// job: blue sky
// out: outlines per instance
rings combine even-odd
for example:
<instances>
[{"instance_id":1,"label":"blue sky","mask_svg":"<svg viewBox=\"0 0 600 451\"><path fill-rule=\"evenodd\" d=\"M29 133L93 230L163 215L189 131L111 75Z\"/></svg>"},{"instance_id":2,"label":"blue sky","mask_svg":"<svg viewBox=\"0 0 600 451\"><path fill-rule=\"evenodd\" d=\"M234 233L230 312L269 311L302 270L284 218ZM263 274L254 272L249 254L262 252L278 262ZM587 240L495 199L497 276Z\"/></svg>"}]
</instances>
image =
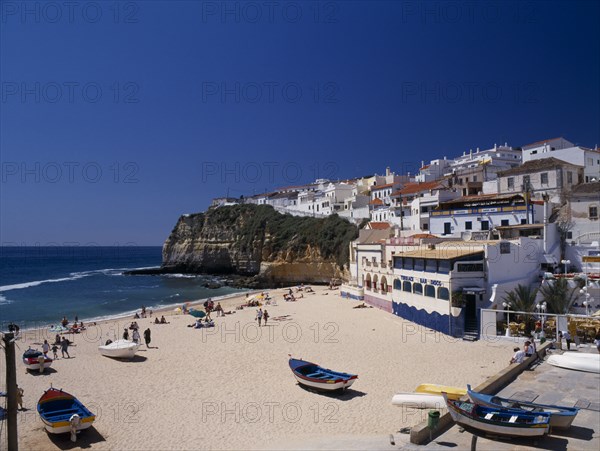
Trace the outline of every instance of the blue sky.
<instances>
[{"instance_id":1,"label":"blue sky","mask_svg":"<svg viewBox=\"0 0 600 451\"><path fill-rule=\"evenodd\" d=\"M251 194L320 177L343 178L383 172L388 165L398 172L414 171L421 161L506 142L514 146L560 135L585 146L600 144L600 7L598 2L515 2L373 1L307 2L125 1L73 2L70 7L60 2L0 2L0 74L1 82L0 145L2 165L0 233L2 245L40 245L74 243L161 245L180 214L204 210L214 196Z\"/></svg>"}]
</instances>

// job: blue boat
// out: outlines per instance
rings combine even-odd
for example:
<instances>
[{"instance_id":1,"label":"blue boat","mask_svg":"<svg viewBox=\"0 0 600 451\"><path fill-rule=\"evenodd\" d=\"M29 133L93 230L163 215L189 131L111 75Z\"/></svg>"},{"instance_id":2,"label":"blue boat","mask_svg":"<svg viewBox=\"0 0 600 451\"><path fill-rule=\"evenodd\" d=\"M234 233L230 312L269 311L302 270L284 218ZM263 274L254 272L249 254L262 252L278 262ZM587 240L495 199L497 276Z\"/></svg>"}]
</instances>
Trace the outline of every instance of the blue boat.
<instances>
[{"instance_id":1,"label":"blue boat","mask_svg":"<svg viewBox=\"0 0 600 451\"><path fill-rule=\"evenodd\" d=\"M549 426L550 414L542 412L536 413L506 409L481 406L475 403L451 400L443 393L451 418L466 430L476 435L486 435L506 437L541 437L549 432Z\"/></svg>"},{"instance_id":2,"label":"blue boat","mask_svg":"<svg viewBox=\"0 0 600 451\"><path fill-rule=\"evenodd\" d=\"M540 404L513 399L504 398L494 395L487 395L472 391L471 385L467 385L467 394L473 403L489 407L514 411L523 411L531 413L538 413L542 412L550 414L550 427L565 429L570 427L579 411L577 407L568 407L553 405Z\"/></svg>"},{"instance_id":3,"label":"blue boat","mask_svg":"<svg viewBox=\"0 0 600 451\"><path fill-rule=\"evenodd\" d=\"M38 402L37 409L43 423L47 431L51 433L56 434L71 432L74 428L77 431L89 428L95 420L95 415L91 412L76 398L72 395L61 390L50 388L41 397Z\"/></svg>"},{"instance_id":4,"label":"blue boat","mask_svg":"<svg viewBox=\"0 0 600 451\"><path fill-rule=\"evenodd\" d=\"M321 367L317 364L299 359L289 358L289 365L296 379L300 385L317 390L330 392L337 390L344 390L348 388L358 379L358 375L335 371Z\"/></svg>"}]
</instances>

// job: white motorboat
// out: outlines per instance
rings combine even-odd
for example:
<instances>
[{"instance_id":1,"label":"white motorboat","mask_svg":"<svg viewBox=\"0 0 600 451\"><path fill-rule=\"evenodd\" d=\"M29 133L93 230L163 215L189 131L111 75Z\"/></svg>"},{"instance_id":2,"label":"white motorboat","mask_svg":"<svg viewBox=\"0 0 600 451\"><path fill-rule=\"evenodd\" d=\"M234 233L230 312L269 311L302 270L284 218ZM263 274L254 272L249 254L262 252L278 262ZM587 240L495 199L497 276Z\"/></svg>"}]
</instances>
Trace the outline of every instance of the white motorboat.
<instances>
[{"instance_id":1,"label":"white motorboat","mask_svg":"<svg viewBox=\"0 0 600 451\"><path fill-rule=\"evenodd\" d=\"M446 403L442 395L438 395L429 393L398 393L392 397L392 404L401 407L408 407L422 409L446 409Z\"/></svg>"},{"instance_id":2,"label":"white motorboat","mask_svg":"<svg viewBox=\"0 0 600 451\"><path fill-rule=\"evenodd\" d=\"M567 353L560 355L551 355L546 362L557 367L574 370L595 373L600 373L600 354L580 353Z\"/></svg>"},{"instance_id":3,"label":"white motorboat","mask_svg":"<svg viewBox=\"0 0 600 451\"><path fill-rule=\"evenodd\" d=\"M110 343L111 344L103 345L99 346L98 348L101 354L108 357L117 358L130 359L134 357L141 344L126 340L121 339Z\"/></svg>"}]
</instances>

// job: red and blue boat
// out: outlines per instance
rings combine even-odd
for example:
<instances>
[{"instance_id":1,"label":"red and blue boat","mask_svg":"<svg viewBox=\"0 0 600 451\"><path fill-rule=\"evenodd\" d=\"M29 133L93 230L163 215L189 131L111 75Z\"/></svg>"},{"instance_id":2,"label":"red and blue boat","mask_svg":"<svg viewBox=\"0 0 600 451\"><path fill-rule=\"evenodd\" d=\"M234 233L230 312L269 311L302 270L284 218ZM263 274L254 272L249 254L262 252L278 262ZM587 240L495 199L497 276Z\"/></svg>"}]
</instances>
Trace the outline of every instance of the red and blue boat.
<instances>
[{"instance_id":1,"label":"red and blue boat","mask_svg":"<svg viewBox=\"0 0 600 451\"><path fill-rule=\"evenodd\" d=\"M289 364L290 368L299 384L308 388L329 392L339 390L344 390L348 388L355 382L358 377L356 374L352 374L330 370L313 363L299 359L289 358Z\"/></svg>"},{"instance_id":2,"label":"red and blue boat","mask_svg":"<svg viewBox=\"0 0 600 451\"><path fill-rule=\"evenodd\" d=\"M83 430L89 428L95 420L95 415L91 412L76 398L72 395L62 390L51 388L44 392L38 402L37 409L45 428L49 433L58 434Z\"/></svg>"}]
</instances>

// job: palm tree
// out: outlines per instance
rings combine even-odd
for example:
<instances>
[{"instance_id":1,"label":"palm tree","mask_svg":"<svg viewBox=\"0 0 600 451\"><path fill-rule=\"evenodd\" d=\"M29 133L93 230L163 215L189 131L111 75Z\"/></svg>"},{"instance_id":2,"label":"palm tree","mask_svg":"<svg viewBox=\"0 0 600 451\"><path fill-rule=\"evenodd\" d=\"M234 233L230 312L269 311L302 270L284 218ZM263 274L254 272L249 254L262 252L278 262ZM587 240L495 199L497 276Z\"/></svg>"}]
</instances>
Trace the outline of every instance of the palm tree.
<instances>
[{"instance_id":1,"label":"palm tree","mask_svg":"<svg viewBox=\"0 0 600 451\"><path fill-rule=\"evenodd\" d=\"M531 289L531 287L519 284L513 290L509 291L503 299L506 303L510 303L513 310L531 313L534 312L536 303L536 297L538 292L538 288ZM532 315L526 315L525 321L525 332L527 337L534 326L534 320Z\"/></svg>"},{"instance_id":2,"label":"palm tree","mask_svg":"<svg viewBox=\"0 0 600 451\"><path fill-rule=\"evenodd\" d=\"M540 287L540 292L548 306L548 311L557 314L567 314L577 297L577 293L578 287L570 288L566 278L560 278L553 281L549 281Z\"/></svg>"},{"instance_id":3,"label":"palm tree","mask_svg":"<svg viewBox=\"0 0 600 451\"><path fill-rule=\"evenodd\" d=\"M512 309L517 311L530 312L534 312L536 303L536 299L538 288L532 289L529 286L519 285L507 293L503 300L507 303L512 304Z\"/></svg>"}]
</instances>

